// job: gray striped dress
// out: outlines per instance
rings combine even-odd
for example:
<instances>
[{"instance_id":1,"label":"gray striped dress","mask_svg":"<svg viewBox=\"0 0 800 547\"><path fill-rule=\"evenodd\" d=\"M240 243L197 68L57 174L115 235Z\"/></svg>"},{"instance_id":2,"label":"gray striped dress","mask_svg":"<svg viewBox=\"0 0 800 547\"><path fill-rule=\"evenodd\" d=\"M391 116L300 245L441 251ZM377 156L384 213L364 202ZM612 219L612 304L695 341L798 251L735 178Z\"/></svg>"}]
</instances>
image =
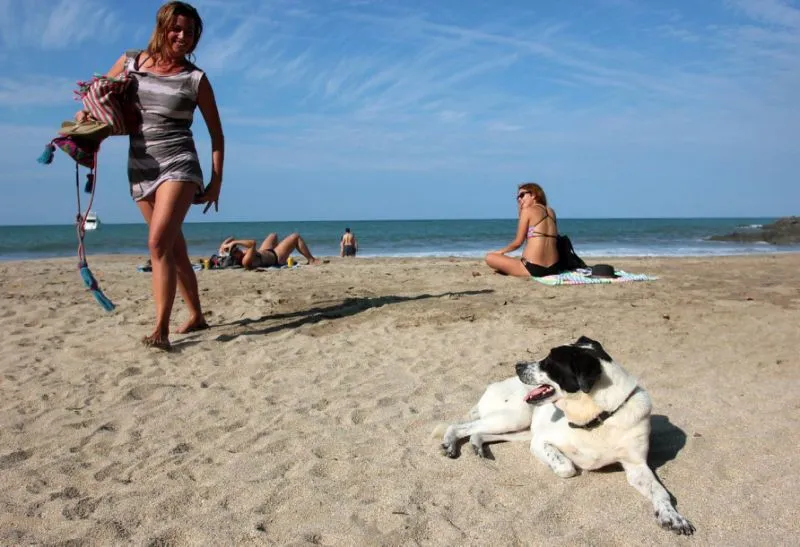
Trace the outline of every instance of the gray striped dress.
<instances>
[{"instance_id":1,"label":"gray striped dress","mask_svg":"<svg viewBox=\"0 0 800 547\"><path fill-rule=\"evenodd\" d=\"M142 125L139 132L130 135L128 170L131 195L137 201L151 195L162 182L169 180L189 182L197 186L198 194L202 192L204 187L202 171L196 150L191 129L199 85L204 73L194 65L179 73L165 76L138 70L137 61L138 51L127 51L126 70L133 79L142 114Z\"/></svg>"}]
</instances>

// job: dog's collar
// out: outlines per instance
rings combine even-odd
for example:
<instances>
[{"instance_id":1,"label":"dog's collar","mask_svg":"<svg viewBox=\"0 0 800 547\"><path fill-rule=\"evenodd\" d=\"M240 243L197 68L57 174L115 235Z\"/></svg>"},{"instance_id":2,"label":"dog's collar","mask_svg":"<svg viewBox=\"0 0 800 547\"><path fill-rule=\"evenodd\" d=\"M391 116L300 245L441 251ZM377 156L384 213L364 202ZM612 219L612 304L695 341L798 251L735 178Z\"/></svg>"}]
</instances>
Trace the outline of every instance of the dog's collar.
<instances>
[{"instance_id":1,"label":"dog's collar","mask_svg":"<svg viewBox=\"0 0 800 547\"><path fill-rule=\"evenodd\" d=\"M638 390L638 386L636 386L621 404L614 410L610 412L606 411L602 411L600 414L590 421L581 425L568 422L568 427L578 429L592 430L601 426L608 419L623 407L632 397Z\"/></svg>"}]
</instances>

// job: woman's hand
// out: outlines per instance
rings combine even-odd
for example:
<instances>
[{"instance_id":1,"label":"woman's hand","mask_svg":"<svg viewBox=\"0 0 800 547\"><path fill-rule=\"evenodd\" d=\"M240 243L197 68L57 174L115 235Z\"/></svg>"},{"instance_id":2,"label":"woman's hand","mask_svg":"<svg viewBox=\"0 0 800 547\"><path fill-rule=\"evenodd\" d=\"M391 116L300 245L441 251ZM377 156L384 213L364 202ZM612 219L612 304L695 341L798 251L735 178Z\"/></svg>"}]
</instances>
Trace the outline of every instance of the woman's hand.
<instances>
[{"instance_id":1,"label":"woman's hand","mask_svg":"<svg viewBox=\"0 0 800 547\"><path fill-rule=\"evenodd\" d=\"M203 211L204 214L210 209L213 204L215 212L218 212L218 204L221 187L221 180L213 176L211 181L202 194L195 199L194 203L199 204L206 203L206 206Z\"/></svg>"},{"instance_id":2,"label":"woman's hand","mask_svg":"<svg viewBox=\"0 0 800 547\"><path fill-rule=\"evenodd\" d=\"M75 114L74 118L77 123L82 123L88 119L89 117L89 112L85 110L80 110Z\"/></svg>"}]
</instances>

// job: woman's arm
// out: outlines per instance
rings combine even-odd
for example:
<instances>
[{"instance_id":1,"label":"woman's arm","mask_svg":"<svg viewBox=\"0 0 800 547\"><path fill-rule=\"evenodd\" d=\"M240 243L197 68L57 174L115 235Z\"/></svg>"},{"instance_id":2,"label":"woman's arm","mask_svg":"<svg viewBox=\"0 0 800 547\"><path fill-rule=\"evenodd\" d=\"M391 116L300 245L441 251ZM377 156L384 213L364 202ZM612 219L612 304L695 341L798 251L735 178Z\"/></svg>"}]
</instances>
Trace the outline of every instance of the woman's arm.
<instances>
[{"instance_id":1,"label":"woman's arm","mask_svg":"<svg viewBox=\"0 0 800 547\"><path fill-rule=\"evenodd\" d=\"M123 53L118 59L111 68L106 75L107 78L115 78L120 75L124 71L125 65L127 61L127 55Z\"/></svg>"},{"instance_id":2,"label":"woman's arm","mask_svg":"<svg viewBox=\"0 0 800 547\"><path fill-rule=\"evenodd\" d=\"M524 243L527 233L528 223L528 215L523 213L520 216L516 235L513 241L508 245L502 249L493 252L490 254L500 254L504 255L517 249Z\"/></svg>"},{"instance_id":3,"label":"woman's arm","mask_svg":"<svg viewBox=\"0 0 800 547\"><path fill-rule=\"evenodd\" d=\"M234 245L238 245L243 247L247 249L255 248L257 243L255 239L239 240L235 240L229 241L229 247L233 247Z\"/></svg>"},{"instance_id":4,"label":"woman's arm","mask_svg":"<svg viewBox=\"0 0 800 547\"><path fill-rule=\"evenodd\" d=\"M223 177L224 151L224 136L217 106L213 90L207 77L203 75L199 85L197 102L209 132L212 150L212 175L208 186L198 202L207 204L204 213L213 205L218 211L218 203Z\"/></svg>"}]
</instances>

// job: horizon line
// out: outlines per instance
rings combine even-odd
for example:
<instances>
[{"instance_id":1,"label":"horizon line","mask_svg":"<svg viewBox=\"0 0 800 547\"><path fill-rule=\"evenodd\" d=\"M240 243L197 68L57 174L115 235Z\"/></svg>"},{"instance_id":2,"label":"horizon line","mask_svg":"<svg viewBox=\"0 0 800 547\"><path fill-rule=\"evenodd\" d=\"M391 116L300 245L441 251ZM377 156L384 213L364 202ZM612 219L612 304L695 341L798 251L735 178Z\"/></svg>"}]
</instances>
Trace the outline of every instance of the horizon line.
<instances>
[{"instance_id":1,"label":"horizon line","mask_svg":"<svg viewBox=\"0 0 800 547\"><path fill-rule=\"evenodd\" d=\"M500 221L517 220L517 217L495 218L465 217L461 218L405 218L350 219L346 220L341 219L291 220L225 220L189 221L182 223L191 225L208 224L261 223L289 223L293 222L316 223L336 223L349 224L365 222L429 222L452 221ZM733 220L793 218L800 215L783 215L781 216L714 216L658 217L559 217L560 220L694 220L717 220L728 219ZM18 224L0 225L0 228L50 226L58 226L73 227L75 224L53 223L36 224L29 223L27 224ZM140 225L144 221L130 222L107 222L101 220L102 224L113 226Z\"/></svg>"}]
</instances>

